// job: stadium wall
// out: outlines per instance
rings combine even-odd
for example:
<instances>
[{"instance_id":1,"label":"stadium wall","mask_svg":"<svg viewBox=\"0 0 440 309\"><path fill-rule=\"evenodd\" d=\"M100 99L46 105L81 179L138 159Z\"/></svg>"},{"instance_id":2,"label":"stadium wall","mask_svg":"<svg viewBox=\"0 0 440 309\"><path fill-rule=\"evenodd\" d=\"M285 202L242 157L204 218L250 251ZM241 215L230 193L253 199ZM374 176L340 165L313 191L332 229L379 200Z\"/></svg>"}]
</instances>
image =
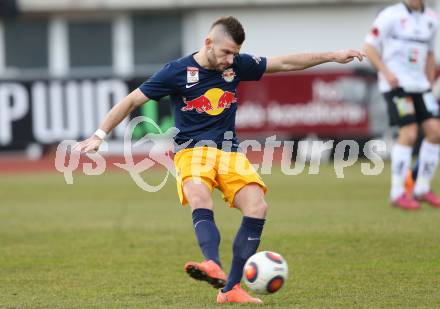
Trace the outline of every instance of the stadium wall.
<instances>
[{"instance_id":1,"label":"stadium wall","mask_svg":"<svg viewBox=\"0 0 440 309\"><path fill-rule=\"evenodd\" d=\"M161 1L147 0L143 1L131 0L92 0L82 1L60 0L19 0L18 3L25 13L40 12L63 13L74 10L112 12L147 10L180 10L184 12L185 21L184 26L184 53L190 52L198 48L209 26L219 15L234 15L239 17L246 26L249 39L243 50L271 56L287 50L296 51L313 51L343 48L347 46L357 47L361 45L375 15L385 6L399 1L387 0L238 0L209 1L191 0L165 0ZM438 11L440 10L439 0L427 0L428 4ZM439 48L436 55L440 57Z\"/></svg>"},{"instance_id":2,"label":"stadium wall","mask_svg":"<svg viewBox=\"0 0 440 309\"><path fill-rule=\"evenodd\" d=\"M391 2L384 1L376 3L323 4L318 7L313 5L301 5L282 7L268 7L213 9L204 9L192 10L185 14L184 43L184 52L189 53L198 49L210 25L218 16L227 15L237 16L246 27L247 38L242 51L254 53L263 56L271 56L289 52L318 51L335 50L345 48L362 48L364 39L375 17L381 9ZM440 60L440 31L438 35L436 55ZM435 1L434 8L440 10L439 1ZM334 67L339 65L330 64L326 67Z\"/></svg>"},{"instance_id":3,"label":"stadium wall","mask_svg":"<svg viewBox=\"0 0 440 309\"><path fill-rule=\"evenodd\" d=\"M151 1L145 1L139 6L129 1L60 1L55 4L49 0L39 1L23 0L18 2L22 13L19 19L0 19L0 150L22 149L33 143L50 145L66 138L83 138L93 131L102 116L114 103L109 101L106 90L122 89L113 99L123 96L168 61L199 49L213 20L223 15L236 15L243 23L247 32L247 40L242 51L264 56L269 56L291 52L334 50L347 47L360 48L374 17L389 1L321 1L319 7L316 1L251 1L225 2L223 8L208 1L175 1L177 7L167 7L167 0L155 8ZM380 136L387 129L383 103L371 75L364 70L369 65L354 63L348 66L332 65L321 66L308 73L283 77L269 77L261 82L257 90L266 92L265 99L252 97L257 91L252 87L240 89L240 98L244 104L238 116L238 127L245 134L261 133L256 127L259 117L272 121L261 127L286 136L328 133L327 135L344 135L365 137ZM325 125L332 119L324 119L315 126L295 122L299 117L278 119L277 115L305 113L317 107L315 103L328 105L344 103L352 107L354 119L340 119L331 132ZM61 112L59 105L69 106L69 100L73 100L77 106L84 105L84 93L93 93L87 97L96 103L98 111L92 116L94 120L83 124L71 116L61 121L56 120L45 127L38 125L48 122L34 113L44 107L49 116L53 114L51 108ZM36 34L46 34L43 40L35 40L47 52L46 67L39 68L30 62L26 68L17 67L21 59L26 61L37 53L35 46L21 45L28 40L17 34L40 28ZM142 110L137 113L155 115L165 128L170 124L170 110L165 104L167 110ZM295 90L287 93L273 87L275 78L280 87ZM16 44L16 52L5 52L12 44ZM345 91L348 86L359 91L355 94ZM440 1L434 1L433 5L438 11ZM77 93L74 97L68 95L68 90ZM92 48L97 48L98 56L92 53ZM121 87L107 87L114 82ZM10 57L15 66L6 63ZM14 31L8 32L7 27L12 25ZM99 7L98 3L114 5ZM99 51L107 61L103 63ZM80 37L89 38L82 43ZM305 86L291 87L299 83ZM41 100L46 95L50 100ZM244 8L245 3L253 4ZM350 93L346 97L340 93ZM323 90L328 96L322 96Z\"/></svg>"},{"instance_id":4,"label":"stadium wall","mask_svg":"<svg viewBox=\"0 0 440 309\"><path fill-rule=\"evenodd\" d=\"M275 1L270 6L268 1L247 1L251 6L236 5L227 2L219 6L208 7L207 3L219 3L215 1L201 1L197 6L195 2L175 1L183 4L172 7L166 5L154 7L151 1L142 1L135 10L131 2L117 1L78 1L22 0L17 3L23 12L18 23L29 19L47 21L47 40L49 57L48 62L48 77L59 77L77 75L104 75L135 76L141 73L145 75L151 74L165 62L173 57L191 53L199 48L213 20L223 15L235 15L243 22L247 33L247 38L242 51L264 56L271 56L291 52L322 51L346 48L360 48L374 18L383 7L395 1L321 1L322 5L316 6L317 1ZM113 62L110 70L98 66L83 70L69 69L68 24L72 21L94 22L98 20L108 20L112 38L112 46L105 47L112 50ZM156 33L166 40L181 41L178 52L165 57L153 65L140 66L133 61L133 54L141 48L149 49L158 42L157 37L145 37L146 45L139 47L133 45L133 32L132 27L136 20L133 16L138 14L152 16L158 19L165 19L169 14L179 16L178 29L172 37L169 33ZM5 36L4 24L7 20L0 18L0 78L17 78L41 76L46 74L37 70L8 70L5 53ZM97 9L98 3L112 5L112 9ZM439 0L431 2L434 8L440 10ZM319 68L334 68L339 65L329 64ZM83 11L66 11L72 6ZM440 60L440 48L436 48L436 56ZM185 8L184 3L193 5ZM87 48L87 41L82 48ZM163 54L161 49L156 54ZM104 39L97 37L97 41ZM354 63L350 66L359 66ZM158 24L157 27L165 27Z\"/></svg>"}]
</instances>

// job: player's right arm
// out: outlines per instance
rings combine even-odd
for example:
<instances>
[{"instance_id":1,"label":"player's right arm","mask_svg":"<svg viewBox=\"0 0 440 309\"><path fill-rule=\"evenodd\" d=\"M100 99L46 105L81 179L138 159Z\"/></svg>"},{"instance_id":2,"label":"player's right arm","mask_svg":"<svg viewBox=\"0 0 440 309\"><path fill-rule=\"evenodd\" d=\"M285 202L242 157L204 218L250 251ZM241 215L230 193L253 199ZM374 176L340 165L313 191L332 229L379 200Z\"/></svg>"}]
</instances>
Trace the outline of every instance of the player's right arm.
<instances>
[{"instance_id":1,"label":"player's right arm","mask_svg":"<svg viewBox=\"0 0 440 309\"><path fill-rule=\"evenodd\" d=\"M134 110L149 100L149 98L138 88L125 97L125 98L114 106L108 113L105 117L99 128L101 130L106 134L110 133L118 124ZM95 134L94 134L87 139L76 144L73 150L83 152L90 152L97 151L103 140L102 138Z\"/></svg>"},{"instance_id":2,"label":"player's right arm","mask_svg":"<svg viewBox=\"0 0 440 309\"><path fill-rule=\"evenodd\" d=\"M371 63L375 68L388 82L391 88L395 88L399 86L398 78L391 72L382 59L380 51L383 49L383 45L386 44L386 39L389 35L392 30L393 24L394 16L393 12L391 8L387 8L378 15L373 24L372 28L368 34L365 41L364 47L364 51L367 57Z\"/></svg>"},{"instance_id":3,"label":"player's right arm","mask_svg":"<svg viewBox=\"0 0 440 309\"><path fill-rule=\"evenodd\" d=\"M391 72L383 61L382 62L381 56L378 51L375 47L368 43L365 43L364 47L364 51L366 55L370 62L379 73L383 75L388 82L391 87L392 88L396 88L399 86L399 82L396 76Z\"/></svg>"},{"instance_id":4,"label":"player's right arm","mask_svg":"<svg viewBox=\"0 0 440 309\"><path fill-rule=\"evenodd\" d=\"M108 134L126 117L135 109L151 99L158 101L163 97L169 95L174 91L175 79L175 73L171 64L166 64L163 68L154 74L151 78L146 81L117 104L113 107L105 117L98 130L89 138L79 143L77 143L73 149L74 151L89 152L97 151L103 139Z\"/></svg>"}]
</instances>

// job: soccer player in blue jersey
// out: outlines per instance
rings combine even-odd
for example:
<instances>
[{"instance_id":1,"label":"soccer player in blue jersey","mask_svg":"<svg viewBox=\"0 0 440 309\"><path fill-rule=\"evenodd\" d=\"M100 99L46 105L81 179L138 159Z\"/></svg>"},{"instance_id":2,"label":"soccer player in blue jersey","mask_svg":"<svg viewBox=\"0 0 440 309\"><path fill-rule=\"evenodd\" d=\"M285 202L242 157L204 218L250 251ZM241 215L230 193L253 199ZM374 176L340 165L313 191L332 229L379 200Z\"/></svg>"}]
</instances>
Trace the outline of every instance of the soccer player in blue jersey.
<instances>
[{"instance_id":1,"label":"soccer player in blue jersey","mask_svg":"<svg viewBox=\"0 0 440 309\"><path fill-rule=\"evenodd\" d=\"M214 22L200 50L183 58L170 62L115 106L108 114L95 134L78 144L74 149L85 152L96 151L107 134L132 111L151 99L158 100L165 96L170 96L173 106L176 126L179 132L175 139L176 149L174 158L177 174L177 189L182 205L189 204L191 208L194 230L201 250L205 258L202 263L188 262L185 266L185 271L193 278L206 281L216 288L221 288L217 297L217 303L261 303L260 299L252 297L240 287L245 261L257 251L265 221L267 206L264 197L267 188L244 154L240 152L235 131L235 117L237 109L237 87L240 82L259 80L264 73L284 72L301 70L327 62L348 63L357 58L361 62L364 56L360 51L348 50L334 52L294 54L268 58L240 54L240 50L245 38L244 28L236 18L230 16L221 18ZM220 235L214 220L212 193L213 188L219 188L230 207L238 208L243 216L242 222L234 241L232 266L228 278L222 270L219 253Z\"/></svg>"}]
</instances>

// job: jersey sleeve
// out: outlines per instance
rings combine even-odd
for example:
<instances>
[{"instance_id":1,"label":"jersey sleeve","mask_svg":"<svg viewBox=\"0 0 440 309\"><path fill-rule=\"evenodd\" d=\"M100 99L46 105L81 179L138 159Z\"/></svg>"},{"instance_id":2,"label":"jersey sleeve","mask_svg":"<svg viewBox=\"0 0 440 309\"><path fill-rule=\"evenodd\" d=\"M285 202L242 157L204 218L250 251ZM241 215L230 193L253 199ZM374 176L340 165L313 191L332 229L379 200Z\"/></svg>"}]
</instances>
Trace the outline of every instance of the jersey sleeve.
<instances>
[{"instance_id":1,"label":"jersey sleeve","mask_svg":"<svg viewBox=\"0 0 440 309\"><path fill-rule=\"evenodd\" d=\"M166 64L163 68L158 71L146 81L139 86L140 91L149 98L157 101L166 96L171 94L175 92L175 73L172 68L170 64Z\"/></svg>"},{"instance_id":2,"label":"jersey sleeve","mask_svg":"<svg viewBox=\"0 0 440 309\"><path fill-rule=\"evenodd\" d=\"M377 16L373 23L372 27L370 31L366 37L365 42L373 46L379 50L382 48L382 44L385 38L389 36L391 32L394 20L394 15L390 9L385 9Z\"/></svg>"},{"instance_id":3,"label":"jersey sleeve","mask_svg":"<svg viewBox=\"0 0 440 309\"><path fill-rule=\"evenodd\" d=\"M262 76L266 69L267 59L263 57L252 56L247 54L239 54L237 57L237 69L240 80L245 81L255 81L259 80Z\"/></svg>"}]
</instances>

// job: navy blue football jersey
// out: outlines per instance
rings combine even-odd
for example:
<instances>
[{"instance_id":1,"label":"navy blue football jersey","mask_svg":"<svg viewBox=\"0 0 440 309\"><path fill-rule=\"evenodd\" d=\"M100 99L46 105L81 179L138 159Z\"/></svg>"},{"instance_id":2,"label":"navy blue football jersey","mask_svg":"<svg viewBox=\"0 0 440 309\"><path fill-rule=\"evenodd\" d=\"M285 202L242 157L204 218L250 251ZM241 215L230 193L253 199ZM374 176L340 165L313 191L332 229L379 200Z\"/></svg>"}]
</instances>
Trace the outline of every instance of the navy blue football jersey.
<instances>
[{"instance_id":1,"label":"navy blue football jersey","mask_svg":"<svg viewBox=\"0 0 440 309\"><path fill-rule=\"evenodd\" d=\"M183 145L187 148L206 145L221 149L225 136L225 132L232 132L232 147L231 151L237 151L238 145L235 129L235 119L237 108L237 86L242 81L255 81L261 78L266 68L267 59L239 53L234 59L233 65L227 68L222 72L206 69L199 65L195 60L192 54L167 64L138 88L150 99L159 100L165 96L170 96L172 107L174 111L175 125L179 132L175 139L175 144ZM229 135L226 140L231 140ZM176 151L180 149L177 145Z\"/></svg>"}]
</instances>

